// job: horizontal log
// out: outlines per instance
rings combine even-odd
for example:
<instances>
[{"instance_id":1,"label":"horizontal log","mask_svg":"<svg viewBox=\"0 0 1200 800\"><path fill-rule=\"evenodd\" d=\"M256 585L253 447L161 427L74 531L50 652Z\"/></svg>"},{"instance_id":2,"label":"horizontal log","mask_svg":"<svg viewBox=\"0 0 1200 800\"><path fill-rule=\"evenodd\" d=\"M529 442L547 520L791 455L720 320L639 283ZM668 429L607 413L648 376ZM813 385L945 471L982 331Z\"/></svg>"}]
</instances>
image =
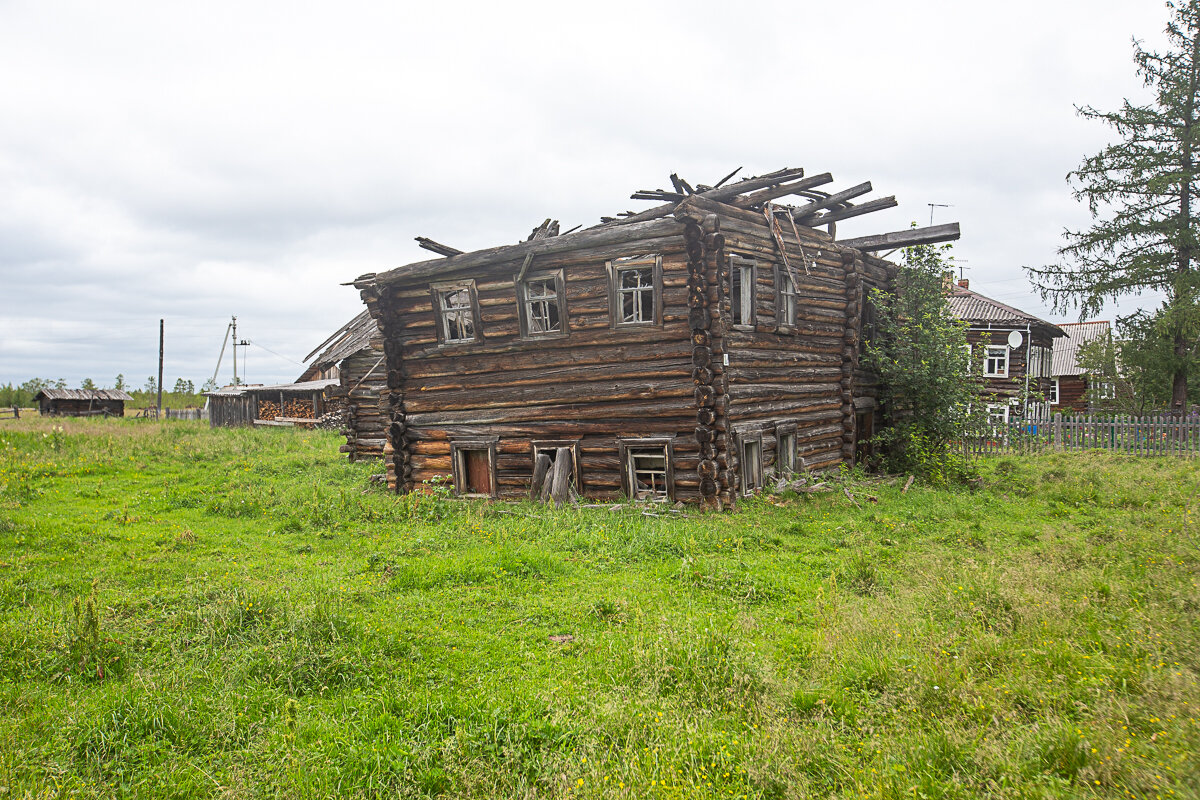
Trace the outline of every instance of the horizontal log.
<instances>
[{"instance_id":1,"label":"horizontal log","mask_svg":"<svg viewBox=\"0 0 1200 800\"><path fill-rule=\"evenodd\" d=\"M793 182L765 188L733 199L730 203L741 208L749 208L760 205L774 199L802 192L832 182L834 177L829 173L824 173Z\"/></svg>"},{"instance_id":2,"label":"horizontal log","mask_svg":"<svg viewBox=\"0 0 1200 800\"><path fill-rule=\"evenodd\" d=\"M864 237L841 240L842 245L866 251L874 251L899 248L957 240L961 237L959 222L940 225L916 228Z\"/></svg>"},{"instance_id":3,"label":"horizontal log","mask_svg":"<svg viewBox=\"0 0 1200 800\"><path fill-rule=\"evenodd\" d=\"M830 208L838 204L868 193L872 190L872 183L868 181L861 184L831 195L820 200L816 200L795 209L792 213L792 218L797 222L803 224L805 219L815 214L822 209Z\"/></svg>"},{"instance_id":4,"label":"horizontal log","mask_svg":"<svg viewBox=\"0 0 1200 800\"><path fill-rule=\"evenodd\" d=\"M898 203L893 195L857 205L835 210L821 216L809 219L806 224L812 226L819 226L897 206Z\"/></svg>"}]
</instances>

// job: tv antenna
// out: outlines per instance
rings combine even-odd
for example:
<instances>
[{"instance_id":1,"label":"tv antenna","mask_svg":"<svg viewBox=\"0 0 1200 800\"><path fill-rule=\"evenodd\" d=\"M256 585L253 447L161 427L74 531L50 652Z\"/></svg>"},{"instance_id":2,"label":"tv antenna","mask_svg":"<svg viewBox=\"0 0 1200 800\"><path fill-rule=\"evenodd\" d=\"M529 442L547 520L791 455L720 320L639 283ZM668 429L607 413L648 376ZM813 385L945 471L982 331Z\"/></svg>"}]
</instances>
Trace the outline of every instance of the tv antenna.
<instances>
[{"instance_id":1,"label":"tv antenna","mask_svg":"<svg viewBox=\"0 0 1200 800\"><path fill-rule=\"evenodd\" d=\"M930 226L934 225L933 224L933 220L934 212L935 208L940 207L944 208L955 207L951 204L931 203L926 204L930 207Z\"/></svg>"}]
</instances>

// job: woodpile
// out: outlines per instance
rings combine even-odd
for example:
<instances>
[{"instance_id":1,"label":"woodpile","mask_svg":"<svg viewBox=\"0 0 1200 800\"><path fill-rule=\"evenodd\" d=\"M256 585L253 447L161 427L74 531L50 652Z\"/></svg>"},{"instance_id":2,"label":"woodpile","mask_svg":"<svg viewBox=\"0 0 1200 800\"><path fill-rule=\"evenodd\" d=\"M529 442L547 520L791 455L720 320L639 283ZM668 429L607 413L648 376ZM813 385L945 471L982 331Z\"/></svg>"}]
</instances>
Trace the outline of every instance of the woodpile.
<instances>
[{"instance_id":1,"label":"woodpile","mask_svg":"<svg viewBox=\"0 0 1200 800\"><path fill-rule=\"evenodd\" d=\"M315 419L314 409L311 401L300 399L284 399L282 406L277 402L266 400L260 400L258 407L258 419L273 420L279 417L294 419Z\"/></svg>"}]
</instances>

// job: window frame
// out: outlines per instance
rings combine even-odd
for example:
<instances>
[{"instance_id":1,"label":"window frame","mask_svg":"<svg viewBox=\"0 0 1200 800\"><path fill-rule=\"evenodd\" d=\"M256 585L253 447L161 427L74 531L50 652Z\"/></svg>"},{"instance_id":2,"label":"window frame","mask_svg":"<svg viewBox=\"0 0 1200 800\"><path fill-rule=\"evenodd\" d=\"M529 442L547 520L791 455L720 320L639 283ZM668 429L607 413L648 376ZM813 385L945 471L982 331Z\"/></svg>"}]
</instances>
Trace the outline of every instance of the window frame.
<instances>
[{"instance_id":1,"label":"window frame","mask_svg":"<svg viewBox=\"0 0 1200 800\"><path fill-rule=\"evenodd\" d=\"M985 345L983 356L983 376L1005 378L1009 377L1009 369L1011 357L1010 348L1008 345L990 345ZM1003 350L1003 371L989 371L989 362L993 360L992 350Z\"/></svg>"},{"instance_id":2,"label":"window frame","mask_svg":"<svg viewBox=\"0 0 1200 800\"><path fill-rule=\"evenodd\" d=\"M744 431L737 434L739 487L739 494L743 496L750 496L756 491L762 490L764 486L763 437L761 429L756 431ZM747 467L748 461L746 457L747 445L756 445L757 451L757 467L756 482L754 486L750 486L750 481L747 480Z\"/></svg>"},{"instance_id":3,"label":"window frame","mask_svg":"<svg viewBox=\"0 0 1200 800\"><path fill-rule=\"evenodd\" d=\"M753 330L757 323L757 299L756 295L757 279L757 262L755 258L730 253L729 258L729 273L728 296L730 300L730 326L738 330ZM739 275L739 292L735 295L733 277L736 271ZM749 272L749 293L747 298L745 290L746 283L743 272ZM738 314L734 313L735 301ZM741 317L741 322L734 321Z\"/></svg>"},{"instance_id":4,"label":"window frame","mask_svg":"<svg viewBox=\"0 0 1200 800\"><path fill-rule=\"evenodd\" d=\"M570 448L572 455L572 472L573 480L577 492L582 494L584 489L581 467L581 439L562 439L546 440L538 439L530 442L531 466L531 475L539 453L547 451L556 451L560 448Z\"/></svg>"},{"instance_id":5,"label":"window frame","mask_svg":"<svg viewBox=\"0 0 1200 800\"><path fill-rule=\"evenodd\" d=\"M1059 378L1056 377L1051 379L1051 386L1047 400L1052 405L1058 405L1061 390Z\"/></svg>"},{"instance_id":6,"label":"window frame","mask_svg":"<svg viewBox=\"0 0 1200 800\"><path fill-rule=\"evenodd\" d=\"M775 462L775 470L778 477L787 478L794 476L797 472L796 466L797 462L797 433L798 427L796 423L778 423L775 428L776 439ZM783 443L786 439L790 439L790 452L786 472L784 470L782 455L784 451Z\"/></svg>"},{"instance_id":7,"label":"window frame","mask_svg":"<svg viewBox=\"0 0 1200 800\"><path fill-rule=\"evenodd\" d=\"M987 423L993 431L1002 426L1006 428L1010 418L1011 404L1007 402L995 402L986 404ZM998 411L1003 411L1002 419L998 421L993 421L993 413Z\"/></svg>"},{"instance_id":8,"label":"window frame","mask_svg":"<svg viewBox=\"0 0 1200 800\"><path fill-rule=\"evenodd\" d=\"M781 263L775 263L775 292L776 326L779 332L792 332L798 327L799 297L799 289L793 280L793 272ZM789 297L790 299L790 320L785 319L785 313L789 307ZM790 294L786 290L788 286L792 287Z\"/></svg>"},{"instance_id":9,"label":"window frame","mask_svg":"<svg viewBox=\"0 0 1200 800\"><path fill-rule=\"evenodd\" d=\"M621 466L621 486L625 496L631 500L649 499L653 502L675 502L674 462L673 449L674 437L618 438L619 462ZM637 498L632 457L637 451L657 449L661 448L665 458L665 498Z\"/></svg>"},{"instance_id":10,"label":"window frame","mask_svg":"<svg viewBox=\"0 0 1200 800\"><path fill-rule=\"evenodd\" d=\"M451 440L452 478L455 495L465 497L485 497L496 498L498 492L496 468L496 459L499 436L456 440ZM463 490L467 482L466 467L463 455L464 451L481 451L486 451L488 455L489 476L491 489L490 493L468 492Z\"/></svg>"},{"instance_id":11,"label":"window frame","mask_svg":"<svg viewBox=\"0 0 1200 800\"><path fill-rule=\"evenodd\" d=\"M660 254L616 258L605 263L609 276L609 308L611 329L661 326L663 316L662 259ZM647 269L652 269L652 314L653 318L649 320L623 321L622 316L620 277L622 272Z\"/></svg>"},{"instance_id":12,"label":"window frame","mask_svg":"<svg viewBox=\"0 0 1200 800\"><path fill-rule=\"evenodd\" d=\"M564 338L568 336L569 330L565 289L565 278L563 269L541 271L528 274L521 280L514 276L514 289L517 299L520 334L522 339L549 339ZM553 280L556 294L554 302L558 312L559 329L552 331L531 331L531 302L544 302L544 299L530 299L527 286L532 282Z\"/></svg>"},{"instance_id":13,"label":"window frame","mask_svg":"<svg viewBox=\"0 0 1200 800\"><path fill-rule=\"evenodd\" d=\"M468 280L433 282L429 283L435 322L435 328L439 346L445 347L463 346L483 341L483 335L477 289L473 279ZM466 309L470 312L473 329L473 337L469 339L449 339L448 320L444 313L449 310L458 311ZM469 306L447 309L443 307L442 298L444 294L464 290L468 291Z\"/></svg>"}]
</instances>

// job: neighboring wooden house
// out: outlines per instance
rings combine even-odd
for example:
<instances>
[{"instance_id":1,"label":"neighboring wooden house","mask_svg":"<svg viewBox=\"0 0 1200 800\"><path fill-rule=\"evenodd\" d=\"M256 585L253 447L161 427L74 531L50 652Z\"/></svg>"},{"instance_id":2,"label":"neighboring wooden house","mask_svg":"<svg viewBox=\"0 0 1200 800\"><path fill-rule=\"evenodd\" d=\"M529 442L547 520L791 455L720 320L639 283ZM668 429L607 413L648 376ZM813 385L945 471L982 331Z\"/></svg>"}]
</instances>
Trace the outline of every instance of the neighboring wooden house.
<instances>
[{"instance_id":1,"label":"neighboring wooden house","mask_svg":"<svg viewBox=\"0 0 1200 800\"><path fill-rule=\"evenodd\" d=\"M230 427L281 422L285 424L292 419L314 420L325 414L325 393L329 387L337 385L337 379L323 379L298 383L274 385L248 385L230 386L204 394L209 398L209 418L211 427Z\"/></svg>"},{"instance_id":2,"label":"neighboring wooden house","mask_svg":"<svg viewBox=\"0 0 1200 800\"><path fill-rule=\"evenodd\" d=\"M1053 382L1048 396L1052 412L1086 412L1100 400L1112 398L1113 385L1103 383L1092 386L1078 362L1079 351L1082 346L1095 341L1106 340L1111 336L1109 321L1092 321L1077 323L1065 323L1060 326L1068 336L1056 339L1053 346L1052 369Z\"/></svg>"},{"instance_id":3,"label":"neighboring wooden house","mask_svg":"<svg viewBox=\"0 0 1200 800\"><path fill-rule=\"evenodd\" d=\"M890 287L896 267L869 252L958 237L957 224L836 242L832 234L836 221L896 204L893 197L855 205L847 201L870 190L870 183L832 195L814 189L833 180L828 174L805 178L802 170L786 170L724 186L693 188L674 175L675 192L639 191L633 198L667 201L656 208L558 236L558 223L547 220L523 243L467 253L421 238L421 245L446 257L361 276L354 282L382 333L387 371L381 402L388 423L385 459L389 486L403 493L433 479L450 480L458 494L510 498L529 496L539 456L570 455L570 478L581 495L729 505L776 475L802 469L823 469L854 461L858 444L871 434L877 408L875 378L860 367L861 334L872 318L865 300L871 287ZM771 205L772 199L796 194L807 202L797 207Z\"/></svg>"},{"instance_id":4,"label":"neighboring wooden house","mask_svg":"<svg viewBox=\"0 0 1200 800\"><path fill-rule=\"evenodd\" d=\"M1007 422L1010 413L1018 413L1035 404L1042 408L1053 387L1052 370L1052 349L1055 339L1068 336L1061 327L1030 314L970 290L968 280L961 280L951 288L948 300L952 313L958 318L968 323L967 338L983 378L984 394L990 397L989 411L996 422Z\"/></svg>"},{"instance_id":5,"label":"neighboring wooden house","mask_svg":"<svg viewBox=\"0 0 1200 800\"><path fill-rule=\"evenodd\" d=\"M47 388L39 391L33 399L38 402L40 416L89 416L93 415L116 416L124 416L124 403L133 401L132 397L124 391L113 389L67 389Z\"/></svg>"},{"instance_id":6,"label":"neighboring wooden house","mask_svg":"<svg viewBox=\"0 0 1200 800\"><path fill-rule=\"evenodd\" d=\"M380 403L380 394L386 382L382 335L368 311L364 310L317 347L304 360L314 359L300 379L337 378L340 384L330 390L331 402L341 403L346 411L343 432L348 442L340 448L351 461L382 458L386 435L386 425Z\"/></svg>"}]
</instances>

